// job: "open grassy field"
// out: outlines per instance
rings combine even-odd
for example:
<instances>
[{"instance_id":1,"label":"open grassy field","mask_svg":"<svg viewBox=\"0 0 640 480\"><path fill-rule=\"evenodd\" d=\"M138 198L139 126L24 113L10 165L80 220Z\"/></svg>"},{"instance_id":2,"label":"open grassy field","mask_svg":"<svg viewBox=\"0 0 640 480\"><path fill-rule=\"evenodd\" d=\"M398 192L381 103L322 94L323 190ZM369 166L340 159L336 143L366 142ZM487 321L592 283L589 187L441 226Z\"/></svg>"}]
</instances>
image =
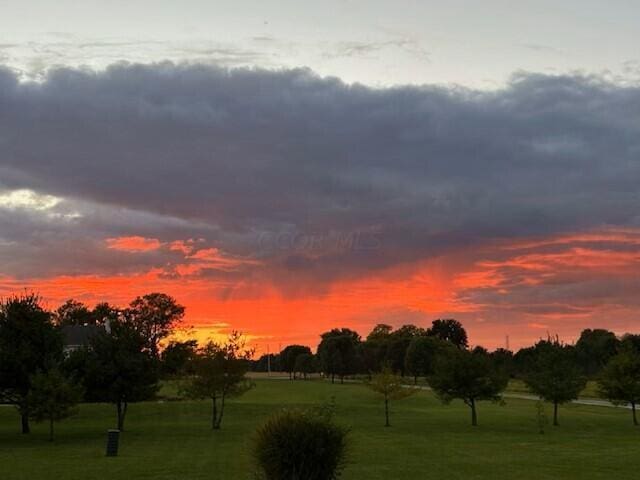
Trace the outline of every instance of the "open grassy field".
<instances>
[{"instance_id":1,"label":"open grassy field","mask_svg":"<svg viewBox=\"0 0 640 480\"><path fill-rule=\"evenodd\" d=\"M104 454L106 430L114 424L114 408L108 405L82 405L79 416L58 424L56 442L48 443L46 425L35 425L30 437L19 434L19 419L13 407L0 407L0 480L171 479L253 479L249 448L252 432L271 413L284 406L309 406L335 398L337 421L351 428L350 462L344 474L345 479L563 479L636 479L640 470L640 429L631 426L629 411L619 409L573 405L561 408L559 428L548 427L544 436L537 432L535 402L510 399L505 406L483 403L479 407L479 427L470 427L468 409L460 402L444 407L428 392L422 392L392 407L392 428L384 428L382 405L373 393L358 384L332 385L328 382L257 379L257 388L229 404L221 432L209 430L209 403L180 401L150 402L132 405L121 441L119 458L106 458Z\"/></svg>"}]
</instances>

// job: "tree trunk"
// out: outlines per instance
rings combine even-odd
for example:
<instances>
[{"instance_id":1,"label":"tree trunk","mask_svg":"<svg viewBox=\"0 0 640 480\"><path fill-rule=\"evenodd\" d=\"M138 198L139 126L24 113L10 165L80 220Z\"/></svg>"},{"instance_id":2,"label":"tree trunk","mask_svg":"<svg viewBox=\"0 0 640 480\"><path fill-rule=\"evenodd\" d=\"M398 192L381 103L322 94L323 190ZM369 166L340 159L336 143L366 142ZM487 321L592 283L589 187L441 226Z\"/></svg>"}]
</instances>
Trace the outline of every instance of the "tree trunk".
<instances>
[{"instance_id":1,"label":"tree trunk","mask_svg":"<svg viewBox=\"0 0 640 480\"><path fill-rule=\"evenodd\" d=\"M332 373L331 376L331 383L334 384L335 382L335 374Z\"/></svg>"},{"instance_id":2,"label":"tree trunk","mask_svg":"<svg viewBox=\"0 0 640 480\"><path fill-rule=\"evenodd\" d=\"M471 399L470 402L471 411L472 419L472 426L477 426L477 413L476 408L475 399Z\"/></svg>"},{"instance_id":3,"label":"tree trunk","mask_svg":"<svg viewBox=\"0 0 640 480\"><path fill-rule=\"evenodd\" d=\"M389 427L390 426L389 417L389 412L388 399L385 395L385 427Z\"/></svg>"},{"instance_id":4,"label":"tree trunk","mask_svg":"<svg viewBox=\"0 0 640 480\"><path fill-rule=\"evenodd\" d=\"M416 375L414 375L414 385L417 385L418 381L418 376Z\"/></svg>"},{"instance_id":5,"label":"tree trunk","mask_svg":"<svg viewBox=\"0 0 640 480\"><path fill-rule=\"evenodd\" d=\"M558 420L558 402L556 401L554 401L554 405L553 424L554 426L558 426L559 425Z\"/></svg>"},{"instance_id":6,"label":"tree trunk","mask_svg":"<svg viewBox=\"0 0 640 480\"><path fill-rule=\"evenodd\" d=\"M124 425L128 404L126 401L119 401L116 403L117 409L117 427L119 431L124 432Z\"/></svg>"},{"instance_id":7,"label":"tree trunk","mask_svg":"<svg viewBox=\"0 0 640 480\"><path fill-rule=\"evenodd\" d=\"M22 433L24 434L28 434L30 433L30 429L28 413L24 410L21 414L21 421Z\"/></svg>"},{"instance_id":8,"label":"tree trunk","mask_svg":"<svg viewBox=\"0 0 640 480\"><path fill-rule=\"evenodd\" d=\"M53 417L50 417L49 422L49 441L52 442L53 442L54 438L54 421Z\"/></svg>"},{"instance_id":9,"label":"tree trunk","mask_svg":"<svg viewBox=\"0 0 640 480\"><path fill-rule=\"evenodd\" d=\"M217 420L216 429L220 429L221 428L221 424L224 412L225 402L225 397L224 393L221 397L221 401L219 414Z\"/></svg>"},{"instance_id":10,"label":"tree trunk","mask_svg":"<svg viewBox=\"0 0 640 480\"><path fill-rule=\"evenodd\" d=\"M215 397L212 397L212 430L219 428L217 422L217 415L218 417L217 410L217 397L213 396Z\"/></svg>"},{"instance_id":11,"label":"tree trunk","mask_svg":"<svg viewBox=\"0 0 640 480\"><path fill-rule=\"evenodd\" d=\"M631 404L632 409L633 423L635 427L636 425L637 427L638 423L636 412L636 405L635 401L632 401Z\"/></svg>"}]
</instances>

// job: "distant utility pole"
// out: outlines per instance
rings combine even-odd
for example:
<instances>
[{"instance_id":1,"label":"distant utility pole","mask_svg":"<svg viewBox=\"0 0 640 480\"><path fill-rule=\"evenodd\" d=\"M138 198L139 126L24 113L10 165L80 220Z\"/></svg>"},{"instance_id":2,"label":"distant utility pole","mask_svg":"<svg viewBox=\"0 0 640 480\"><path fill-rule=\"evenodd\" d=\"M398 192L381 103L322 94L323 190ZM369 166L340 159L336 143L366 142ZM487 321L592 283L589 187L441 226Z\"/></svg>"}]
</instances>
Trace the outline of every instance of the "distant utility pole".
<instances>
[{"instance_id":1,"label":"distant utility pole","mask_svg":"<svg viewBox=\"0 0 640 480\"><path fill-rule=\"evenodd\" d=\"M506 350L510 350L510 348L509 335L506 335L506 339L505 344L506 346Z\"/></svg>"}]
</instances>

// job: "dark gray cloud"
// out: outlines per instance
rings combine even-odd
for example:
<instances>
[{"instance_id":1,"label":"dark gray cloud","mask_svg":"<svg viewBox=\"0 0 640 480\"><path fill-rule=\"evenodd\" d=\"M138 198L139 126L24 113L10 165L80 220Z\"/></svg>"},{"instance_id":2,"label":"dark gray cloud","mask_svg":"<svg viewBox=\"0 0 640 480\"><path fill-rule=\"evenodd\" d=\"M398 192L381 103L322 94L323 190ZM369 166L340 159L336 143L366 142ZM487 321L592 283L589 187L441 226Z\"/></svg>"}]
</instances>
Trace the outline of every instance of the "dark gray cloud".
<instances>
[{"instance_id":1,"label":"dark gray cloud","mask_svg":"<svg viewBox=\"0 0 640 480\"><path fill-rule=\"evenodd\" d=\"M52 69L40 83L21 83L9 69L0 70L0 186L6 189L28 189L62 198L70 209L89 209L74 222L43 220L43 213L0 212L0 241L19 241L17 246L0 250L14 258L54 248L49 235L60 235L67 246L79 242L100 246L105 238L121 235L142 235L167 241L198 237L230 254L258 258L273 266L273 274L283 278L291 274L328 282L335 277L356 276L369 270L437 255L455 248L468 248L498 239L551 234L606 225L640 226L640 88L612 84L596 77L518 74L506 88L493 92L427 86L375 89L320 77L305 69L272 71L164 63L151 65L114 65L102 72L73 69ZM122 264L95 252L77 260L79 271ZM5 274L32 274L39 261L4 263ZM352 235L366 235L376 248L355 248L341 241ZM131 268L168 261L160 254L130 264ZM307 245L287 244L282 235L317 239ZM62 270L70 255L59 254L57 267ZM18 245L25 235L30 239L29 247Z\"/></svg>"}]
</instances>

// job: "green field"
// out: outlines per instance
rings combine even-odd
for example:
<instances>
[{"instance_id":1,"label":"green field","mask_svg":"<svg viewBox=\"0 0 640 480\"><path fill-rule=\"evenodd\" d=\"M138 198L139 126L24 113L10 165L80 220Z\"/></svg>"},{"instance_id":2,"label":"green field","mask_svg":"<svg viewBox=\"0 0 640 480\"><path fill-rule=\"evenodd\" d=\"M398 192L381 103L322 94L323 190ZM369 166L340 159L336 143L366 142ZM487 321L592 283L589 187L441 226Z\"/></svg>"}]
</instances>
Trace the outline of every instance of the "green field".
<instances>
[{"instance_id":1,"label":"green field","mask_svg":"<svg viewBox=\"0 0 640 480\"><path fill-rule=\"evenodd\" d=\"M209 430L209 403L180 401L147 402L131 406L118 458L105 458L104 453L106 430L114 424L114 408L108 405L82 405L79 415L58 425L56 442L48 443L46 425L34 425L33 434L26 436L19 434L19 419L13 407L0 407L0 480L67 479L254 479L249 452L252 431L271 413L284 406L317 404L335 397L337 421L349 427L351 444L350 461L344 475L345 479L569 479L636 479L640 470L640 430L631 425L629 412L621 409L572 405L561 407L559 428L548 426L545 435L538 434L534 401L510 400L503 406L483 402L479 408L479 427L470 427L468 408L461 403L443 406L429 392L422 392L392 407L392 428L384 428L382 406L373 393L358 384L333 385L320 381L257 380L255 389L229 404L221 432Z\"/></svg>"}]
</instances>

